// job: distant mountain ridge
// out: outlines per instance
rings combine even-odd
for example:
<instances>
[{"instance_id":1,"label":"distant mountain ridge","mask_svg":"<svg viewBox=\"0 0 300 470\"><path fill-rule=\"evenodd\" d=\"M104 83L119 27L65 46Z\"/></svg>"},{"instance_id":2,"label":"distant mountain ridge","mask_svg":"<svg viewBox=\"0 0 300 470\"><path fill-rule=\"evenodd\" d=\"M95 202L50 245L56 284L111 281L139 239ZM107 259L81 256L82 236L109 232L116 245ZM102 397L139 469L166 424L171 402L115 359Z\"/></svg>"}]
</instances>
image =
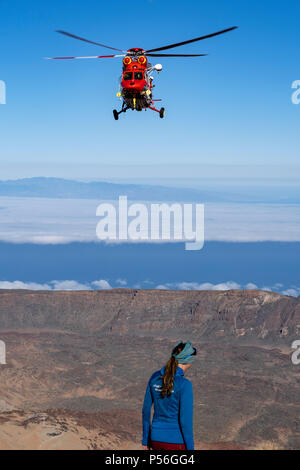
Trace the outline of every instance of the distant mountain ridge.
<instances>
[{"instance_id":1,"label":"distant mountain ridge","mask_svg":"<svg viewBox=\"0 0 300 470\"><path fill-rule=\"evenodd\" d=\"M297 186L260 187L241 185L238 190L235 186L230 189L216 183L211 188L204 183L204 188L199 181L199 190L196 186L186 187L181 184L177 185L149 184L141 184L100 181L92 181L88 182L51 177L34 177L12 180L0 180L0 196L7 197L51 198L78 199L117 200L120 195L126 195L129 200L171 202L218 203L258 203L281 204L300 204L300 192Z\"/></svg>"},{"instance_id":2,"label":"distant mountain ridge","mask_svg":"<svg viewBox=\"0 0 300 470\"><path fill-rule=\"evenodd\" d=\"M106 182L83 182L58 178L35 177L15 180L0 181L0 196L23 197L73 198L86 199L98 199L115 200L121 195L126 195L128 199L149 201L154 200L198 201L202 203L203 198L207 200L210 199L215 201L222 200L221 196L198 191L194 189L172 188L161 186L126 184L118 184Z\"/></svg>"},{"instance_id":3,"label":"distant mountain ridge","mask_svg":"<svg viewBox=\"0 0 300 470\"><path fill-rule=\"evenodd\" d=\"M84 182L61 178L45 177L34 177L14 180L0 180L0 196L13 197L65 198L108 200L116 200L121 195L126 195L129 200L152 201L170 201L203 203L206 202L250 202L248 201L259 202L255 198L237 194L232 194L209 190L199 190L192 188L188 188L156 185L136 184L125 184L98 181Z\"/></svg>"}]
</instances>

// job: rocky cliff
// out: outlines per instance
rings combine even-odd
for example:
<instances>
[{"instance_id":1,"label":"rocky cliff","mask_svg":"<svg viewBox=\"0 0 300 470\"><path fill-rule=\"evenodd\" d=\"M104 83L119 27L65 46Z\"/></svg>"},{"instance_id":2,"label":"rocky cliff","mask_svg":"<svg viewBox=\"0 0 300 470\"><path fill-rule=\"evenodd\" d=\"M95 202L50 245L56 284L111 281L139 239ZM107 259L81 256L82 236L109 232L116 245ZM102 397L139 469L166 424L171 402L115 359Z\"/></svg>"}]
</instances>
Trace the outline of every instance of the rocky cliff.
<instances>
[{"instance_id":1,"label":"rocky cliff","mask_svg":"<svg viewBox=\"0 0 300 470\"><path fill-rule=\"evenodd\" d=\"M167 361L172 347L179 339L192 339L199 351L197 359L188 376L194 385L195 405L195 436L198 448L300 448L299 392L300 368L291 363L292 341L300 338L300 299L262 291L145 291L118 289L108 291L64 292L0 291L0 340L5 341L7 349L7 365L0 365L0 448L138 448L140 439L140 415L144 392L149 375Z\"/></svg>"},{"instance_id":2,"label":"rocky cliff","mask_svg":"<svg viewBox=\"0 0 300 470\"><path fill-rule=\"evenodd\" d=\"M209 291L174 291L116 289L105 291L54 292L45 291L41 292L0 290L0 329L25 329L29 328L56 329L85 334L110 332L133 335L155 335L160 334L171 336L183 331L204 339L210 339L223 337L229 340L242 337L254 340L261 339L280 343L283 337L296 338L300 331L300 299L269 292L253 290Z\"/></svg>"}]
</instances>

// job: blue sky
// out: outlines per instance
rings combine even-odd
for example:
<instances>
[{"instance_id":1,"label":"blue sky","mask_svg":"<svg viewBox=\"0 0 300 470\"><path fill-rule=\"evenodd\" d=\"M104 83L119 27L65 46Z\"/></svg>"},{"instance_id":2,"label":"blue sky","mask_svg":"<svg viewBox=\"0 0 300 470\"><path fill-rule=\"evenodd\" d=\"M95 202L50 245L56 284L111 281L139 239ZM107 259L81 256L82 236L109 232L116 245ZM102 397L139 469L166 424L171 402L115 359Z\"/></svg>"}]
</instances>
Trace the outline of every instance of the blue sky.
<instances>
[{"instance_id":1,"label":"blue sky","mask_svg":"<svg viewBox=\"0 0 300 470\"><path fill-rule=\"evenodd\" d=\"M204 165L256 165L277 166L279 176L281 167L298 164L299 146L300 106L291 104L292 82L300 78L299 63L299 27L300 1L219 0L213 1L142 0L101 2L94 0L55 0L43 2L35 0L2 0L0 4L2 47L0 53L0 78L7 84L7 104L0 106L2 178L36 175L46 175L101 178L102 169L108 165L125 168L124 175L129 176L135 165L163 165L178 178L181 166ZM164 69L156 81L156 98L163 98L167 118L161 121L155 113L128 113L115 123L111 110L119 105L116 95L121 66L120 59L81 61L43 61L44 56L105 54L106 50L58 35L53 30L63 29L118 48L142 47L152 48L219 30L237 24L239 29L229 34L180 48L177 52L208 53L209 57L194 59L161 59Z\"/></svg>"}]
</instances>

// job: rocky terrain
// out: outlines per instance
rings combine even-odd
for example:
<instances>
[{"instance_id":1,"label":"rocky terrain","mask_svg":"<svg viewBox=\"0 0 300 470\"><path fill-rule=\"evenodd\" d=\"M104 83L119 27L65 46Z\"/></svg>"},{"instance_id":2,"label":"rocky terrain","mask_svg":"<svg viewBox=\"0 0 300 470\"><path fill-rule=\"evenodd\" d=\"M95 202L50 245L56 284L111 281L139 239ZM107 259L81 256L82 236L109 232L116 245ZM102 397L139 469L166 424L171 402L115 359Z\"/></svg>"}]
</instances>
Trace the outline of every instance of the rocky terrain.
<instances>
[{"instance_id":1,"label":"rocky terrain","mask_svg":"<svg viewBox=\"0 0 300 470\"><path fill-rule=\"evenodd\" d=\"M123 289L105 291L49 292L0 290L0 339L6 342L8 364L0 365L0 449L140 449L141 427L141 408L147 381L152 372L167 362L171 347L180 339L192 339L198 350L197 361L187 375L194 384L196 447L200 449L236 449L243 448L284 449L300 449L300 402L299 397L300 367L291 364L292 341L300 338L300 299L257 290L235 291L143 291Z\"/></svg>"}]
</instances>

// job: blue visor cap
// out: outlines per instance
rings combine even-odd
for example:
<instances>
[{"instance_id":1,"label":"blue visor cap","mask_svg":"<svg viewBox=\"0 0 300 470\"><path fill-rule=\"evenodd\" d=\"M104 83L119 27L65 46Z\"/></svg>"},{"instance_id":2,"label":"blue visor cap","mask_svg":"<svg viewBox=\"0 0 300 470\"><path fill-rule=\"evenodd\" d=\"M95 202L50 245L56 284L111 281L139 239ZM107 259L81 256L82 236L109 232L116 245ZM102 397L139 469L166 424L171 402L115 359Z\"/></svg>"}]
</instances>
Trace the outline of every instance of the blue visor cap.
<instances>
[{"instance_id":1,"label":"blue visor cap","mask_svg":"<svg viewBox=\"0 0 300 470\"><path fill-rule=\"evenodd\" d=\"M190 341L188 341L185 346L183 350L178 354L177 355L173 354L172 355L178 362L180 364L189 364L194 362L197 352L196 348L193 348ZM184 341L180 341L175 347L175 348L181 343Z\"/></svg>"}]
</instances>

